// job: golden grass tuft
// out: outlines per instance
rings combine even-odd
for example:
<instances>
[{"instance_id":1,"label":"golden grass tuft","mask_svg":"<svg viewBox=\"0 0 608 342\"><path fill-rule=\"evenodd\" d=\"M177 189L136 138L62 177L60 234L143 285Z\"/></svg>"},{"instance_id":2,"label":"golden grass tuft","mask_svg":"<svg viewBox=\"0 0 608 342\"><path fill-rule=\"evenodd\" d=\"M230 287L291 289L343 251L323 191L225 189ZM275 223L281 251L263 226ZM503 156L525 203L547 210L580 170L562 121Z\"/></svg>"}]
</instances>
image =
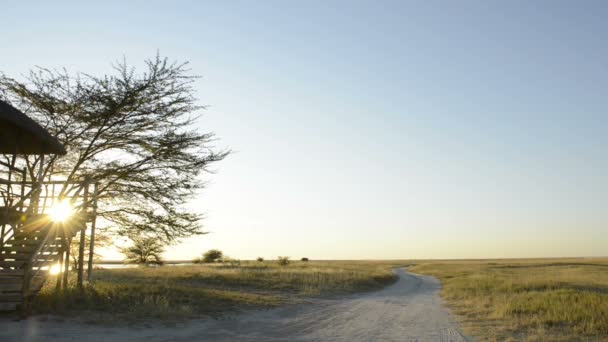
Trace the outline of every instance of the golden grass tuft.
<instances>
[{"instance_id":1,"label":"golden grass tuft","mask_svg":"<svg viewBox=\"0 0 608 342\"><path fill-rule=\"evenodd\" d=\"M396 280L389 264L357 262L293 262L285 266L279 266L275 263L243 262L237 266L210 264L182 266L142 267L119 269L96 269L94 283L82 292L72 287L64 291L55 291L52 283L47 284L33 304L35 313L72 314L86 312L114 319L142 319L155 318L165 320L192 318L203 316L217 317L225 313L253 307L270 307L309 296L343 294L380 288Z\"/></svg>"},{"instance_id":2,"label":"golden grass tuft","mask_svg":"<svg viewBox=\"0 0 608 342\"><path fill-rule=\"evenodd\" d=\"M443 283L442 295L458 315L467 332L484 340L520 340L541 341L608 340L608 260L598 260L575 259L552 260L510 260L481 262L477 261L461 261L424 263L414 267L410 271L438 277Z\"/></svg>"}]
</instances>

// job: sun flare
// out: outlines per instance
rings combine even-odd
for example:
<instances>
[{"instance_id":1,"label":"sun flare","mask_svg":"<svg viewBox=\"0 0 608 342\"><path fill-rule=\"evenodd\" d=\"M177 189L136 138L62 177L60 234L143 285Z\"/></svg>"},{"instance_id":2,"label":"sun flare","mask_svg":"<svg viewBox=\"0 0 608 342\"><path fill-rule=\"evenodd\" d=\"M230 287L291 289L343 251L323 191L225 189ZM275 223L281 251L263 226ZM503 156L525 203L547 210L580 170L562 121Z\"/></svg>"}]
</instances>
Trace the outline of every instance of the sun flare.
<instances>
[{"instance_id":1,"label":"sun flare","mask_svg":"<svg viewBox=\"0 0 608 342\"><path fill-rule=\"evenodd\" d=\"M55 264L50 267L49 272L52 275L57 275L61 273L61 265L59 264Z\"/></svg>"},{"instance_id":2,"label":"sun flare","mask_svg":"<svg viewBox=\"0 0 608 342\"><path fill-rule=\"evenodd\" d=\"M59 202L52 206L49 210L49 216L52 221L57 222L63 222L70 218L73 213L73 209L69 201L66 200Z\"/></svg>"}]
</instances>

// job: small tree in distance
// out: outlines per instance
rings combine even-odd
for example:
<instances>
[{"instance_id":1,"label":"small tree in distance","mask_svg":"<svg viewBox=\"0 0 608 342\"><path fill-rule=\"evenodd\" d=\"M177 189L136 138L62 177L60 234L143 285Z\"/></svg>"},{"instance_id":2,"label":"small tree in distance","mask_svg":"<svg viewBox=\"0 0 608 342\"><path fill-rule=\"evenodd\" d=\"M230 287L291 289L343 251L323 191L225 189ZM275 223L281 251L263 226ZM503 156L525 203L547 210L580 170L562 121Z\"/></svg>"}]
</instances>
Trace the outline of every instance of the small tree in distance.
<instances>
[{"instance_id":1,"label":"small tree in distance","mask_svg":"<svg viewBox=\"0 0 608 342\"><path fill-rule=\"evenodd\" d=\"M152 264L163 265L162 253L164 252L164 245L159 239L152 237L138 237L133 239L133 245L125 248L121 248L121 252L126 255L126 261L141 264Z\"/></svg>"},{"instance_id":2,"label":"small tree in distance","mask_svg":"<svg viewBox=\"0 0 608 342\"><path fill-rule=\"evenodd\" d=\"M262 257L257 257L256 261L257 260L259 262L263 262L264 260L264 258Z\"/></svg>"},{"instance_id":3,"label":"small tree in distance","mask_svg":"<svg viewBox=\"0 0 608 342\"><path fill-rule=\"evenodd\" d=\"M223 259L223 252L219 250L215 249L211 249L203 254L203 257L201 261L204 263L213 263L219 261Z\"/></svg>"},{"instance_id":4,"label":"small tree in distance","mask_svg":"<svg viewBox=\"0 0 608 342\"><path fill-rule=\"evenodd\" d=\"M278 264L281 266L286 266L288 265L290 261L288 256L279 256L277 259Z\"/></svg>"},{"instance_id":5,"label":"small tree in distance","mask_svg":"<svg viewBox=\"0 0 608 342\"><path fill-rule=\"evenodd\" d=\"M301 261L304 262L308 262L309 260L309 258L305 257L301 258Z\"/></svg>"}]
</instances>

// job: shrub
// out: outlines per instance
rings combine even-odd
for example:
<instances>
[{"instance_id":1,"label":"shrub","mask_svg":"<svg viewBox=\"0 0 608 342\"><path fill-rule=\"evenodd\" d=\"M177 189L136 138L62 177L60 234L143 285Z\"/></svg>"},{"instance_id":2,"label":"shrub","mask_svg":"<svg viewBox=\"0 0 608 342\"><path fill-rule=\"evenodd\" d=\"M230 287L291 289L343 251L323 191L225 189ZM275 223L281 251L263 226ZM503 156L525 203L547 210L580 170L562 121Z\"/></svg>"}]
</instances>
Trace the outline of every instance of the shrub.
<instances>
[{"instance_id":1,"label":"shrub","mask_svg":"<svg viewBox=\"0 0 608 342\"><path fill-rule=\"evenodd\" d=\"M225 256L221 261L224 263L228 264L231 267L238 267L241 265L241 261L238 259L234 259L228 256Z\"/></svg>"},{"instance_id":2,"label":"shrub","mask_svg":"<svg viewBox=\"0 0 608 342\"><path fill-rule=\"evenodd\" d=\"M223 252L219 250L215 249L211 249L203 254L202 261L204 263L211 263L222 260L223 256Z\"/></svg>"},{"instance_id":3,"label":"shrub","mask_svg":"<svg viewBox=\"0 0 608 342\"><path fill-rule=\"evenodd\" d=\"M304 257L300 259L302 260L300 261L304 262L308 262L310 260L306 257Z\"/></svg>"},{"instance_id":4,"label":"shrub","mask_svg":"<svg viewBox=\"0 0 608 342\"><path fill-rule=\"evenodd\" d=\"M279 256L277 259L277 261L280 266L284 266L288 265L290 261L288 256Z\"/></svg>"},{"instance_id":5,"label":"shrub","mask_svg":"<svg viewBox=\"0 0 608 342\"><path fill-rule=\"evenodd\" d=\"M264 258L262 257L258 257L256 260L259 262L263 262L264 260Z\"/></svg>"}]
</instances>

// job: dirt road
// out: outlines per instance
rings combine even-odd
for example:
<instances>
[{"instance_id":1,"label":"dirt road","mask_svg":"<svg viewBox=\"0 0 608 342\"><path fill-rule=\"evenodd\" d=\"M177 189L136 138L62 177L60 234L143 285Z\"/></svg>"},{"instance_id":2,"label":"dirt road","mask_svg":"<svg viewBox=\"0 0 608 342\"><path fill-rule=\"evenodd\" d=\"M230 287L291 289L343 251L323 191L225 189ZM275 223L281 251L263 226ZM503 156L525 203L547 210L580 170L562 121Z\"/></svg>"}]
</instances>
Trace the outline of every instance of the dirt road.
<instances>
[{"instance_id":1,"label":"dirt road","mask_svg":"<svg viewBox=\"0 0 608 342\"><path fill-rule=\"evenodd\" d=\"M217 320L194 321L175 327L108 327L33 319L19 322L0 322L0 341L7 341L133 341L149 342L166 341L359 341L466 341L439 297L440 284L435 278L410 273L401 269L396 271L400 279L396 283L380 291L340 298L315 300L310 303L296 305L265 311L248 312L229 319Z\"/></svg>"}]
</instances>

